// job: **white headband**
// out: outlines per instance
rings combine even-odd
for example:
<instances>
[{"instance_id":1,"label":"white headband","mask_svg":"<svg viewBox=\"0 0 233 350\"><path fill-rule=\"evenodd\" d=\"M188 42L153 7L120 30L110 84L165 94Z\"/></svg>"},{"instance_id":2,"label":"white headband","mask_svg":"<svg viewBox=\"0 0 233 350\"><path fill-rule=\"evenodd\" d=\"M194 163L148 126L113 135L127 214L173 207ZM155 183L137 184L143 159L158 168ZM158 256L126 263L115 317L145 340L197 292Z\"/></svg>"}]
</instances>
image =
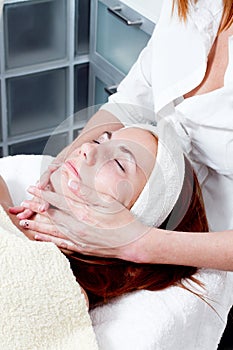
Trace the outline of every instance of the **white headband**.
<instances>
[{"instance_id":1,"label":"white headband","mask_svg":"<svg viewBox=\"0 0 233 350\"><path fill-rule=\"evenodd\" d=\"M149 226L159 227L169 215L173 208L180 194L183 185L185 164L184 163L184 156L177 136L171 125L163 119L158 122L157 127L149 124L134 124L127 127L135 127L148 130L158 138L158 144L157 155L154 168L146 184L137 200L131 209L132 214L139 219L143 223Z\"/></svg>"}]
</instances>

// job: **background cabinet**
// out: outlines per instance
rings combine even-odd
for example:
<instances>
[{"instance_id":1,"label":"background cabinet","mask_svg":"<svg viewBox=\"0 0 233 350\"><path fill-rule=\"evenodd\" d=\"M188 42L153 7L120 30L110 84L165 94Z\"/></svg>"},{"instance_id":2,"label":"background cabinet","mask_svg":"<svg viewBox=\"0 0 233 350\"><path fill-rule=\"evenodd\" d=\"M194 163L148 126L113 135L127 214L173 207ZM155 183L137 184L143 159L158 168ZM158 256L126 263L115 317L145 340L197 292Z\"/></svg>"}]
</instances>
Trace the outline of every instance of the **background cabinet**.
<instances>
[{"instance_id":1,"label":"background cabinet","mask_svg":"<svg viewBox=\"0 0 233 350\"><path fill-rule=\"evenodd\" d=\"M14 155L20 153L29 153L40 154L44 152L55 155L76 137L96 108L85 111L86 107L99 105L105 102L136 60L141 50L147 43L153 30L154 24L124 4L117 0L5 0L3 15L0 27L0 156Z\"/></svg>"},{"instance_id":2,"label":"background cabinet","mask_svg":"<svg viewBox=\"0 0 233 350\"><path fill-rule=\"evenodd\" d=\"M48 143L54 145L46 148L49 153L55 155L66 145L72 141L75 130L80 130L87 121L79 117L78 111L88 106L89 51L89 34L90 0L30 0L26 1L18 0L6 0L4 6L3 17L0 30L0 59L1 65L0 77L1 81L0 138L0 156L5 156L9 154L26 153L41 154ZM53 143L49 138L53 134Z\"/></svg>"},{"instance_id":3,"label":"background cabinet","mask_svg":"<svg viewBox=\"0 0 233 350\"><path fill-rule=\"evenodd\" d=\"M145 47L153 31L154 24L150 21L124 4L116 0L91 0L90 45L90 66L89 89L89 104L100 104L106 102L112 87L117 86L127 73L137 58L142 49Z\"/></svg>"}]
</instances>

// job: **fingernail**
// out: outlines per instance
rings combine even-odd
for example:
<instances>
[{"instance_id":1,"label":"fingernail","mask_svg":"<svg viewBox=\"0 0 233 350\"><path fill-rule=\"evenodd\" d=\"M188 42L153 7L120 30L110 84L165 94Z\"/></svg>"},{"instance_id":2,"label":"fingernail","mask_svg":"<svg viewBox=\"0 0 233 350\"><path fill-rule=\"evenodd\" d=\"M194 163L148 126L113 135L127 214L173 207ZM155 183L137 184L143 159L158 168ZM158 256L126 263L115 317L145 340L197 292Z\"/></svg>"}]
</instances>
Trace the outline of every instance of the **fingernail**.
<instances>
[{"instance_id":1,"label":"fingernail","mask_svg":"<svg viewBox=\"0 0 233 350\"><path fill-rule=\"evenodd\" d=\"M60 245L61 248L67 249L67 244L63 242L61 242Z\"/></svg>"},{"instance_id":2,"label":"fingernail","mask_svg":"<svg viewBox=\"0 0 233 350\"><path fill-rule=\"evenodd\" d=\"M35 234L34 238L36 239L34 240L42 240L42 238L39 234Z\"/></svg>"},{"instance_id":3,"label":"fingernail","mask_svg":"<svg viewBox=\"0 0 233 350\"><path fill-rule=\"evenodd\" d=\"M29 226L29 222L26 220L20 220L19 223L19 225L25 228L28 228Z\"/></svg>"},{"instance_id":4,"label":"fingernail","mask_svg":"<svg viewBox=\"0 0 233 350\"><path fill-rule=\"evenodd\" d=\"M41 205L40 205L38 209L39 209L40 212L43 212L47 210L47 205L45 204Z\"/></svg>"},{"instance_id":5,"label":"fingernail","mask_svg":"<svg viewBox=\"0 0 233 350\"><path fill-rule=\"evenodd\" d=\"M28 208L29 207L27 203L23 201L24 202L21 202L20 206L25 207L23 208Z\"/></svg>"},{"instance_id":6,"label":"fingernail","mask_svg":"<svg viewBox=\"0 0 233 350\"><path fill-rule=\"evenodd\" d=\"M28 192L33 193L35 192L35 186L29 186L27 189Z\"/></svg>"},{"instance_id":7,"label":"fingernail","mask_svg":"<svg viewBox=\"0 0 233 350\"><path fill-rule=\"evenodd\" d=\"M70 187L72 189L77 190L78 188L78 184L74 181L70 179L69 179L68 183L68 187Z\"/></svg>"}]
</instances>

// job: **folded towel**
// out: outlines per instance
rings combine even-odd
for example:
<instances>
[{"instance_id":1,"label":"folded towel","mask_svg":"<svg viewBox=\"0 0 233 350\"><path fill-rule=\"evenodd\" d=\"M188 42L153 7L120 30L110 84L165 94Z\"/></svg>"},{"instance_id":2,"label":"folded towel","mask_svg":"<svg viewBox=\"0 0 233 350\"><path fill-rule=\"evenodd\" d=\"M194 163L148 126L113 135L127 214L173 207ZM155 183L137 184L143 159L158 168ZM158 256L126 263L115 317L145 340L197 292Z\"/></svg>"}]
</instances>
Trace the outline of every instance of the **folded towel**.
<instances>
[{"instance_id":1,"label":"folded towel","mask_svg":"<svg viewBox=\"0 0 233 350\"><path fill-rule=\"evenodd\" d=\"M201 270L197 276L206 286L206 292L201 288L192 287L193 291L198 291L205 297L206 302L190 292L177 286L171 287L161 291L152 292L150 291L140 291L132 293L116 299L104 306L98 307L91 312L91 316L98 343L101 350L192 350L216 350L219 343L226 324L228 312L233 302L233 277L232 273L220 271L206 270Z\"/></svg>"},{"instance_id":2,"label":"folded towel","mask_svg":"<svg viewBox=\"0 0 233 350\"><path fill-rule=\"evenodd\" d=\"M54 244L31 241L24 236L13 224L1 206L0 207L0 313L0 349L9 350L15 349L20 350L33 349L42 350L97 350L97 345L84 296L70 268L69 262Z\"/></svg>"}]
</instances>

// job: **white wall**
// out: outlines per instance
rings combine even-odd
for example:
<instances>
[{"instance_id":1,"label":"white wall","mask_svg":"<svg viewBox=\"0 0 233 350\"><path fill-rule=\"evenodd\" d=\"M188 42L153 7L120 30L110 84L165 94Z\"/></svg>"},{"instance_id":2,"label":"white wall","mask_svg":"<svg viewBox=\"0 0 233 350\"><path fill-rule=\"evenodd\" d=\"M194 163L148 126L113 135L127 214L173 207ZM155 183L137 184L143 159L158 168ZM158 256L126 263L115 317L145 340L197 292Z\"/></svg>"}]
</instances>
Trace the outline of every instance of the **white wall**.
<instances>
[{"instance_id":1,"label":"white wall","mask_svg":"<svg viewBox=\"0 0 233 350\"><path fill-rule=\"evenodd\" d=\"M125 3L125 4L134 9L138 12L152 21L156 23L159 17L160 12L163 0L121 0L121 2Z\"/></svg>"},{"instance_id":2,"label":"white wall","mask_svg":"<svg viewBox=\"0 0 233 350\"><path fill-rule=\"evenodd\" d=\"M4 0L0 0L0 18L2 13L2 8Z\"/></svg>"}]
</instances>

